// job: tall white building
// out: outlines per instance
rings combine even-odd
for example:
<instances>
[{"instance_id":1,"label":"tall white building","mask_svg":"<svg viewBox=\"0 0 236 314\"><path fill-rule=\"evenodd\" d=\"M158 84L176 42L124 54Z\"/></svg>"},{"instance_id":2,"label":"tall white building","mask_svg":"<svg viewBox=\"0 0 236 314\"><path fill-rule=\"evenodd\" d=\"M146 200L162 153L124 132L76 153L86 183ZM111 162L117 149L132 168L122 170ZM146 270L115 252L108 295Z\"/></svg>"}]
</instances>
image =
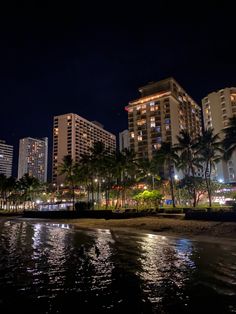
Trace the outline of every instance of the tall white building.
<instances>
[{"instance_id":1,"label":"tall white building","mask_svg":"<svg viewBox=\"0 0 236 314\"><path fill-rule=\"evenodd\" d=\"M13 153L13 146L9 145L7 145L5 141L1 140L0 141L0 174L3 174L7 176L5 177L8 177L12 176L12 171Z\"/></svg>"},{"instance_id":2,"label":"tall white building","mask_svg":"<svg viewBox=\"0 0 236 314\"><path fill-rule=\"evenodd\" d=\"M236 115L236 87L232 87L230 88L225 88L215 92L212 92L202 99L202 104L204 123L204 128L213 128L215 133L219 133L222 140L223 134L222 130L229 125L229 118L230 118ZM216 175L216 179L227 183L236 182L236 152L228 162L221 161L217 164Z\"/></svg>"},{"instance_id":3,"label":"tall white building","mask_svg":"<svg viewBox=\"0 0 236 314\"><path fill-rule=\"evenodd\" d=\"M103 129L103 126L99 123L95 121L91 122L74 113L70 113L54 117L53 138L53 183L61 184L64 180L63 176L60 175L59 170L60 165L63 161L64 156L70 155L75 162L79 162L81 155L90 153L91 148L95 142L100 142L104 143L105 147L108 151L113 152L116 150L116 137L111 133Z\"/></svg>"},{"instance_id":4,"label":"tall white building","mask_svg":"<svg viewBox=\"0 0 236 314\"><path fill-rule=\"evenodd\" d=\"M121 153L124 149L130 149L130 138L129 131L127 130L125 130L119 133L119 149Z\"/></svg>"},{"instance_id":5,"label":"tall white building","mask_svg":"<svg viewBox=\"0 0 236 314\"><path fill-rule=\"evenodd\" d=\"M40 139L28 137L26 138L20 139L19 151L18 172L18 180L26 173L36 178L41 182L46 182L47 180L48 153L48 139L47 137Z\"/></svg>"}]
</instances>

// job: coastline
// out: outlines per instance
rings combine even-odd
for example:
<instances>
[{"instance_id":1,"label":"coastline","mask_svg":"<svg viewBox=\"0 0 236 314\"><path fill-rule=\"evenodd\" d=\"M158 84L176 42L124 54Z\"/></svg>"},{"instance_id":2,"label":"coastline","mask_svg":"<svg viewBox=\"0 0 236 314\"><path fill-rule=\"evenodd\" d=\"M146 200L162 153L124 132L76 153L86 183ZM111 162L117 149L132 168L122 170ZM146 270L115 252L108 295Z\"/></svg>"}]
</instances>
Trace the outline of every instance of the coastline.
<instances>
[{"instance_id":1,"label":"coastline","mask_svg":"<svg viewBox=\"0 0 236 314\"><path fill-rule=\"evenodd\" d=\"M236 238L236 222L205 221L197 220L186 220L182 218L168 218L149 216L145 217L122 219L85 218L67 219L57 219L35 218L27 218L16 216L5 216L0 218L3 220L28 220L32 222L46 222L60 224L69 224L75 228L82 229L101 229L120 230L130 232L137 232L148 233L148 232L162 235L194 237L203 237L222 238L232 239Z\"/></svg>"},{"instance_id":2,"label":"coastline","mask_svg":"<svg viewBox=\"0 0 236 314\"><path fill-rule=\"evenodd\" d=\"M85 218L65 220L58 220L62 223L67 223L72 225L77 228L96 229L120 229L129 231L142 232L152 232L158 234L178 236L208 236L220 238L231 238L231 239L236 237L236 222L226 222L200 221L169 218L149 217L140 217L142 218L119 219L115 220L115 219L108 220L102 219L91 219Z\"/></svg>"}]
</instances>

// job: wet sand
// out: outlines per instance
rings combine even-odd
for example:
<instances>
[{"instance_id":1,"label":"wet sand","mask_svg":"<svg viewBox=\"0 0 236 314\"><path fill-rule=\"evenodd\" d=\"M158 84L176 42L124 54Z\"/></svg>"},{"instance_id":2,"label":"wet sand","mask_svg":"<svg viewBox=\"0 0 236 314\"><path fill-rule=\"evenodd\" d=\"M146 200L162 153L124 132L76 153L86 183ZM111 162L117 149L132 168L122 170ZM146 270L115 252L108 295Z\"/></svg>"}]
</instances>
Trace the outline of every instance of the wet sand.
<instances>
[{"instance_id":1,"label":"wet sand","mask_svg":"<svg viewBox=\"0 0 236 314\"><path fill-rule=\"evenodd\" d=\"M236 222L223 222L201 221L197 221L180 219L152 217L141 217L143 218L120 219L115 220L113 219L109 220L101 219L89 219L85 218L77 219L63 220L64 223L68 223L73 225L79 228L88 228L111 229L122 229L138 231L146 231L165 234L175 235L198 236L202 236L223 237L232 238L236 237Z\"/></svg>"}]
</instances>

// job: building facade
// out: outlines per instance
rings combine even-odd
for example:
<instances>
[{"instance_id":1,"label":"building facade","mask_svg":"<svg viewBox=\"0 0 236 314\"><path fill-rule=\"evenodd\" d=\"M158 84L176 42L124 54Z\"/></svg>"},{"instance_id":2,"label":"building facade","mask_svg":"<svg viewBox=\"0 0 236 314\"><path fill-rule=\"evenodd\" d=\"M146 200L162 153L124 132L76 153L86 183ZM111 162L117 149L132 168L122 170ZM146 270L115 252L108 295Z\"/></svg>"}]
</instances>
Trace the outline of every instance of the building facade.
<instances>
[{"instance_id":1,"label":"building facade","mask_svg":"<svg viewBox=\"0 0 236 314\"><path fill-rule=\"evenodd\" d=\"M222 130L229 125L229 118L236 116L236 86L231 88L226 88L209 94L202 99L202 104L204 125L204 129L213 128L215 134L219 134L221 139L223 139L223 134ZM216 164L216 168L215 179L226 182L227 183L236 182L236 151L232 156L228 162L222 161Z\"/></svg>"},{"instance_id":2,"label":"building facade","mask_svg":"<svg viewBox=\"0 0 236 314\"><path fill-rule=\"evenodd\" d=\"M40 139L28 137L26 138L20 139L19 151L18 172L18 180L26 173L36 178L41 182L46 182L47 180L48 153L48 138L44 138Z\"/></svg>"},{"instance_id":3,"label":"building facade","mask_svg":"<svg viewBox=\"0 0 236 314\"><path fill-rule=\"evenodd\" d=\"M2 140L0 140L0 174L4 174L7 178L8 177L12 176L12 172L13 154L13 146L6 144L6 142Z\"/></svg>"},{"instance_id":4,"label":"building facade","mask_svg":"<svg viewBox=\"0 0 236 314\"><path fill-rule=\"evenodd\" d=\"M128 112L128 120L130 139L130 147L136 154L137 158L146 158L151 159L157 150L161 147L161 143L168 141L173 145L177 143L177 137L182 129L190 132L193 137L197 136L201 134L201 108L172 77L158 82L151 83L138 89L141 94L141 97L130 102L126 109Z\"/></svg>"},{"instance_id":5,"label":"building facade","mask_svg":"<svg viewBox=\"0 0 236 314\"><path fill-rule=\"evenodd\" d=\"M53 136L53 161L52 178L54 183L58 184L62 183L64 179L59 173L59 167L63 160L64 156L70 155L75 162L79 162L80 159L83 154L89 154L91 148L95 142L100 142L104 143L105 148L110 152L114 152L116 149L116 137L111 133L103 129L102 125L97 122L91 122L74 113L67 113L69 114L60 115L54 117Z\"/></svg>"},{"instance_id":6,"label":"building facade","mask_svg":"<svg viewBox=\"0 0 236 314\"><path fill-rule=\"evenodd\" d=\"M126 149L130 150L130 138L129 131L127 130L125 130L119 133L119 148L120 152L124 151Z\"/></svg>"}]
</instances>

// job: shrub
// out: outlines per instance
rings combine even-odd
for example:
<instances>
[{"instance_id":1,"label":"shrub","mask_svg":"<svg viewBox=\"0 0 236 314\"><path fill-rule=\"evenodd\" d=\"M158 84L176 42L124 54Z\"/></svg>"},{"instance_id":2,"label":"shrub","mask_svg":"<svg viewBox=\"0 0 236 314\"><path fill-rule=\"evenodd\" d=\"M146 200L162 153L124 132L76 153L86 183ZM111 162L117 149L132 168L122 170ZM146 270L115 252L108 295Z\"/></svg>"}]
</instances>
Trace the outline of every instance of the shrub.
<instances>
[{"instance_id":1,"label":"shrub","mask_svg":"<svg viewBox=\"0 0 236 314\"><path fill-rule=\"evenodd\" d=\"M91 207L91 202L80 201L76 203L75 202L75 207L76 211L82 211L89 210Z\"/></svg>"},{"instance_id":2,"label":"shrub","mask_svg":"<svg viewBox=\"0 0 236 314\"><path fill-rule=\"evenodd\" d=\"M183 209L181 208L165 208L164 211L165 213L178 214L183 213Z\"/></svg>"}]
</instances>

